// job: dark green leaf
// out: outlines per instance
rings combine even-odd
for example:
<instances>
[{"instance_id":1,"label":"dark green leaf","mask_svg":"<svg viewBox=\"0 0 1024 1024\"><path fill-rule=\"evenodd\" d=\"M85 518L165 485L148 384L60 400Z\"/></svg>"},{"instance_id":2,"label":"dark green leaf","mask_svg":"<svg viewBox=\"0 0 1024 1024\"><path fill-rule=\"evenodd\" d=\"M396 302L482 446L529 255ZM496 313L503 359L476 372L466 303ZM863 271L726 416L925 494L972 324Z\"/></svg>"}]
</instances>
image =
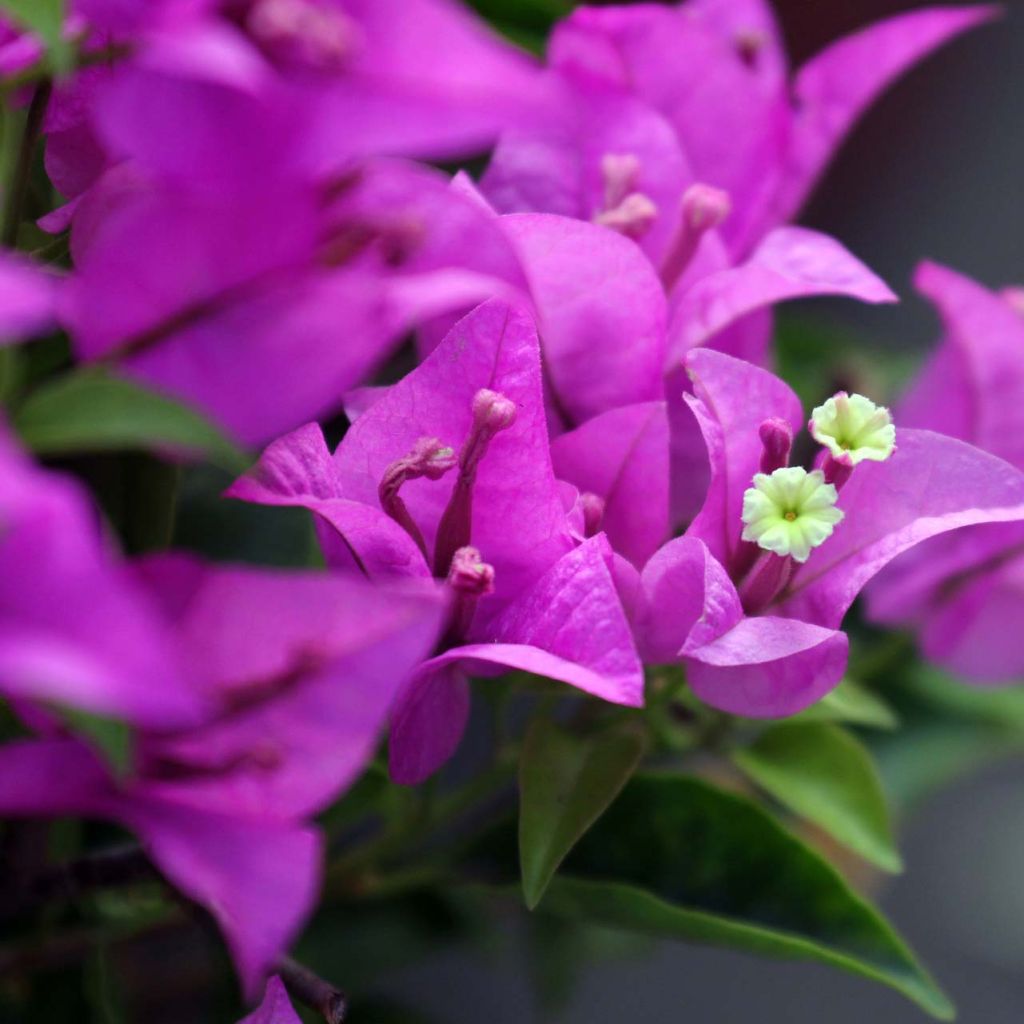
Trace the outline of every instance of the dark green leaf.
<instances>
[{"instance_id":1,"label":"dark green leaf","mask_svg":"<svg viewBox=\"0 0 1024 1024\"><path fill-rule=\"evenodd\" d=\"M519 845L523 889L527 906L532 909L538 904L558 866L573 846L616 797L638 764L645 747L643 735L628 722L585 737L579 737L563 731L550 721L539 719L533 723L524 742L519 773L520 795Z\"/></svg>"},{"instance_id":2,"label":"dark green leaf","mask_svg":"<svg viewBox=\"0 0 1024 1024\"><path fill-rule=\"evenodd\" d=\"M18 352L15 347L8 345L0 345L0 405L6 405L17 390L19 383Z\"/></svg>"},{"instance_id":3,"label":"dark green leaf","mask_svg":"<svg viewBox=\"0 0 1024 1024\"><path fill-rule=\"evenodd\" d=\"M247 464L245 456L203 415L167 397L148 390L136 383L91 369L74 372L43 386L29 397L15 414L14 425L28 446L40 455L64 455L87 452L169 448L202 454L212 462L234 472L243 471Z\"/></svg>"},{"instance_id":4,"label":"dark green leaf","mask_svg":"<svg viewBox=\"0 0 1024 1024\"><path fill-rule=\"evenodd\" d=\"M121 721L97 715L74 708L62 706L57 711L74 731L82 736L103 756L114 773L122 777L128 774L133 767L134 739L130 726Z\"/></svg>"},{"instance_id":5,"label":"dark green leaf","mask_svg":"<svg viewBox=\"0 0 1024 1024\"><path fill-rule=\"evenodd\" d=\"M848 678L821 700L794 717L791 721L808 722L842 722L854 725L889 730L895 729L900 721L894 710L872 691Z\"/></svg>"},{"instance_id":6,"label":"dark green leaf","mask_svg":"<svg viewBox=\"0 0 1024 1024\"><path fill-rule=\"evenodd\" d=\"M798 815L816 824L840 843L884 870L895 872L902 870L902 861L894 844L884 792L870 754L855 738L835 725L785 722L766 730L750 746L733 752L733 760L753 781Z\"/></svg>"},{"instance_id":7,"label":"dark green leaf","mask_svg":"<svg viewBox=\"0 0 1024 1024\"><path fill-rule=\"evenodd\" d=\"M755 953L820 961L892 986L937 1018L952 1019L953 1007L884 918L855 892L826 860L796 839L761 808L741 797L723 792L697 779L667 776L637 776L568 857L563 874L551 882L545 907L608 925L673 938L724 945Z\"/></svg>"}]
</instances>

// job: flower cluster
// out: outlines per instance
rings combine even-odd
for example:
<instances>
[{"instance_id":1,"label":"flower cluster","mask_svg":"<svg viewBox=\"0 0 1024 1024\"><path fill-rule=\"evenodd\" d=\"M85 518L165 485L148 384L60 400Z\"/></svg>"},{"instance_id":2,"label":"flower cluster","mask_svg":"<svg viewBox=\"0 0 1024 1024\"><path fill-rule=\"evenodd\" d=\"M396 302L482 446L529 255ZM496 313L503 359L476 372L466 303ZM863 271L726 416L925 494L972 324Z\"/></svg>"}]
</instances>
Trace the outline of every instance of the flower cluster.
<instances>
[{"instance_id":1,"label":"flower cluster","mask_svg":"<svg viewBox=\"0 0 1024 1024\"><path fill-rule=\"evenodd\" d=\"M833 294L872 304L896 300L889 287L836 240L790 223L848 130L894 76L991 12L950 6L903 14L838 42L792 73L769 9L757 0L687 0L678 6L582 7L556 26L543 66L503 41L451 0L75 0L64 30L75 68L51 84L42 39L4 22L0 69L24 94L58 201L38 223L69 248L63 263L17 253L18 219L0 256L0 336L6 344L64 332L74 365L132 381L198 411L241 447L267 447L223 499L310 511L325 569L225 565L182 552L124 555L82 480L36 463L8 427L0 435L0 692L19 721L20 735L0 747L0 813L13 816L75 815L112 821L134 833L163 877L218 921L250 1001L258 996L317 902L323 843L313 820L362 774L386 732L391 779L420 784L453 755L467 726L474 681L518 669L612 705L643 706L646 668L674 664L704 704L746 718L789 717L823 698L843 679L849 648L843 617L866 584L874 620L918 627L926 655L978 681L1002 681L1023 673L1021 575L1024 570L1024 322L1010 301L934 265L918 281L946 318L947 339L893 414L861 394L822 395L803 445L794 442L806 416L793 390L771 371L771 307L793 298ZM114 766L87 721L126 723L134 737L129 765ZM428 166L489 150L494 154L479 181ZM297 1020L276 978L253 1022ZM332 452L321 426L344 413L346 429Z\"/></svg>"}]
</instances>

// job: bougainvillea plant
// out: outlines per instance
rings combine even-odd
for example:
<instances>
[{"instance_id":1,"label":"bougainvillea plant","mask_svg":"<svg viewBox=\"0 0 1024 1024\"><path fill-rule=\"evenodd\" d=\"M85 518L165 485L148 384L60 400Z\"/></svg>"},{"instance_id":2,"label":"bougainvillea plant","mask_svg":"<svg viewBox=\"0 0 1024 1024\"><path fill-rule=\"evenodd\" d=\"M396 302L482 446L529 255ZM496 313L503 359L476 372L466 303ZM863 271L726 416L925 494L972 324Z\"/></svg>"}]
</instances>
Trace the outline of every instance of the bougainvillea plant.
<instances>
[{"instance_id":1,"label":"bougainvillea plant","mask_svg":"<svg viewBox=\"0 0 1024 1024\"><path fill-rule=\"evenodd\" d=\"M839 241L795 222L853 124L904 70L999 12L986 6L923 8L865 27L792 70L769 0L694 0L587 7L554 0L478 4L506 34L457 0L0 0L0 922L0 1018L137 1021L178 1019L266 1024L422 1019L388 997L387 972L445 941L481 944L518 909L537 948L542 995L564 994L599 930L820 962L889 985L936 1019L952 1017L950 1000L870 899L886 873L901 870L895 816L874 756L880 741L901 749L900 713L970 718L978 743L1024 748L1024 710L985 702L982 685L1014 700L1024 672L1024 319L1020 290L995 292L935 263L919 267L916 286L940 309L946 335L901 395L886 367L803 401L777 369L776 305L818 295L877 306L899 296Z\"/></svg>"}]
</instances>

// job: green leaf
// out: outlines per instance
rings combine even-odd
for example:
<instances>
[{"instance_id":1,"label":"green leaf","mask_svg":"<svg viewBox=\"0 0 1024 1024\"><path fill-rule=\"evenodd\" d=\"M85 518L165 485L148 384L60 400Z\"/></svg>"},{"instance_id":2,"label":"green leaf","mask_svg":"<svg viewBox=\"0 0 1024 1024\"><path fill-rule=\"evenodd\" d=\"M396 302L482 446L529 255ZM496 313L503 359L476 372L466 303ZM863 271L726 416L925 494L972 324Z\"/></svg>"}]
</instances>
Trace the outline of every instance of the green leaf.
<instances>
[{"instance_id":1,"label":"green leaf","mask_svg":"<svg viewBox=\"0 0 1024 1024\"><path fill-rule=\"evenodd\" d=\"M872 748L888 794L900 808L910 807L953 780L1006 757L1019 756L1024 749L1024 686L987 689L968 685L932 667L918 664L909 666L906 674L893 679L893 695L898 704L903 725L898 735L872 737Z\"/></svg>"},{"instance_id":2,"label":"green leaf","mask_svg":"<svg viewBox=\"0 0 1024 1024\"><path fill-rule=\"evenodd\" d=\"M887 791L900 809L909 809L960 777L970 774L1004 758L1019 757L1024 753L1024 737L975 722L935 722L916 724L874 747L878 765Z\"/></svg>"},{"instance_id":3,"label":"green leaf","mask_svg":"<svg viewBox=\"0 0 1024 1024\"><path fill-rule=\"evenodd\" d=\"M567 859L563 874L551 882L545 908L611 926L665 937L723 945L755 953L822 962L889 985L939 1019L953 1019L953 1007L884 918L856 892L825 859L799 841L756 804L693 778L647 775L635 777Z\"/></svg>"},{"instance_id":4,"label":"green leaf","mask_svg":"<svg viewBox=\"0 0 1024 1024\"><path fill-rule=\"evenodd\" d=\"M123 778L131 772L134 760L134 736L130 727L122 721L97 715L75 708L59 706L58 713L74 731L87 740L104 758L115 775Z\"/></svg>"},{"instance_id":5,"label":"green leaf","mask_svg":"<svg viewBox=\"0 0 1024 1024\"><path fill-rule=\"evenodd\" d=\"M902 871L902 862L894 843L883 788L870 754L854 737L835 725L785 722L768 729L751 745L733 752L733 760L754 782L798 815L816 824L840 843L882 869L893 872Z\"/></svg>"},{"instance_id":6,"label":"green leaf","mask_svg":"<svg viewBox=\"0 0 1024 1024\"><path fill-rule=\"evenodd\" d=\"M64 17L65 0L0 0L0 8L9 13L16 22L39 35L49 47L59 46Z\"/></svg>"},{"instance_id":7,"label":"green leaf","mask_svg":"<svg viewBox=\"0 0 1024 1024\"><path fill-rule=\"evenodd\" d=\"M969 720L987 723L998 729L1019 733L1024 732L1024 686L1018 685L993 689L970 685L930 665L917 665L909 681L909 687L912 694L944 716L955 721Z\"/></svg>"},{"instance_id":8,"label":"green leaf","mask_svg":"<svg viewBox=\"0 0 1024 1024\"><path fill-rule=\"evenodd\" d=\"M173 448L202 454L210 461L234 473L243 471L247 465L246 457L218 428L201 414L165 396L151 391L133 382L92 369L70 373L45 385L31 395L18 410L14 418L14 425L27 445L39 455L65 455L86 452Z\"/></svg>"},{"instance_id":9,"label":"green leaf","mask_svg":"<svg viewBox=\"0 0 1024 1024\"><path fill-rule=\"evenodd\" d=\"M853 725L893 731L899 724L899 718L893 709L872 691L848 678L818 702L792 718L793 722L844 722Z\"/></svg>"},{"instance_id":10,"label":"green leaf","mask_svg":"<svg viewBox=\"0 0 1024 1024\"><path fill-rule=\"evenodd\" d=\"M0 10L6 11L15 22L38 35L46 45L58 70L66 70L69 65L71 56L70 49L62 35L65 12L65 0L0 0Z\"/></svg>"},{"instance_id":11,"label":"green leaf","mask_svg":"<svg viewBox=\"0 0 1024 1024\"><path fill-rule=\"evenodd\" d=\"M0 345L0 405L6 405L17 390L19 383L18 350L14 346L6 345Z\"/></svg>"},{"instance_id":12,"label":"green leaf","mask_svg":"<svg viewBox=\"0 0 1024 1024\"><path fill-rule=\"evenodd\" d=\"M628 722L585 737L575 736L560 729L550 721L537 718L528 732L523 746L519 774L520 796L519 845L523 891L527 906L531 909L537 906L560 863L584 833L595 822L621 790L641 759L645 746L643 735Z\"/></svg>"}]
</instances>

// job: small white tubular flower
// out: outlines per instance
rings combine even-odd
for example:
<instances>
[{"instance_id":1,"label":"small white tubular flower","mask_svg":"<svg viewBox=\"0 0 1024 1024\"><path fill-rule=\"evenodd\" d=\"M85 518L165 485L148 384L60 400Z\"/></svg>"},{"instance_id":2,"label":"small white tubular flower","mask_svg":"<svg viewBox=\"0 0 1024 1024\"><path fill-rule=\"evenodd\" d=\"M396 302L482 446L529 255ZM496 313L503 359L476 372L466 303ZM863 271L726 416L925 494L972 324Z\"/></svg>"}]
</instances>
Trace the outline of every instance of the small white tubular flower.
<instances>
[{"instance_id":1,"label":"small white tubular flower","mask_svg":"<svg viewBox=\"0 0 1024 1024\"><path fill-rule=\"evenodd\" d=\"M812 411L809 428L815 440L826 448L836 458L846 454L853 466L864 460L884 461L890 457L895 449L895 427L888 409L877 405L863 395L840 392Z\"/></svg>"},{"instance_id":2,"label":"small white tubular flower","mask_svg":"<svg viewBox=\"0 0 1024 1024\"><path fill-rule=\"evenodd\" d=\"M809 472L800 467L779 468L770 474L758 473L753 477L753 486L746 490L743 497L742 518L744 525L742 540L756 542L763 549L784 557L788 556L801 563L805 562L813 549L829 538L834 528L843 518L843 512L835 507L838 495L835 486L826 483L820 470Z\"/></svg>"}]
</instances>

